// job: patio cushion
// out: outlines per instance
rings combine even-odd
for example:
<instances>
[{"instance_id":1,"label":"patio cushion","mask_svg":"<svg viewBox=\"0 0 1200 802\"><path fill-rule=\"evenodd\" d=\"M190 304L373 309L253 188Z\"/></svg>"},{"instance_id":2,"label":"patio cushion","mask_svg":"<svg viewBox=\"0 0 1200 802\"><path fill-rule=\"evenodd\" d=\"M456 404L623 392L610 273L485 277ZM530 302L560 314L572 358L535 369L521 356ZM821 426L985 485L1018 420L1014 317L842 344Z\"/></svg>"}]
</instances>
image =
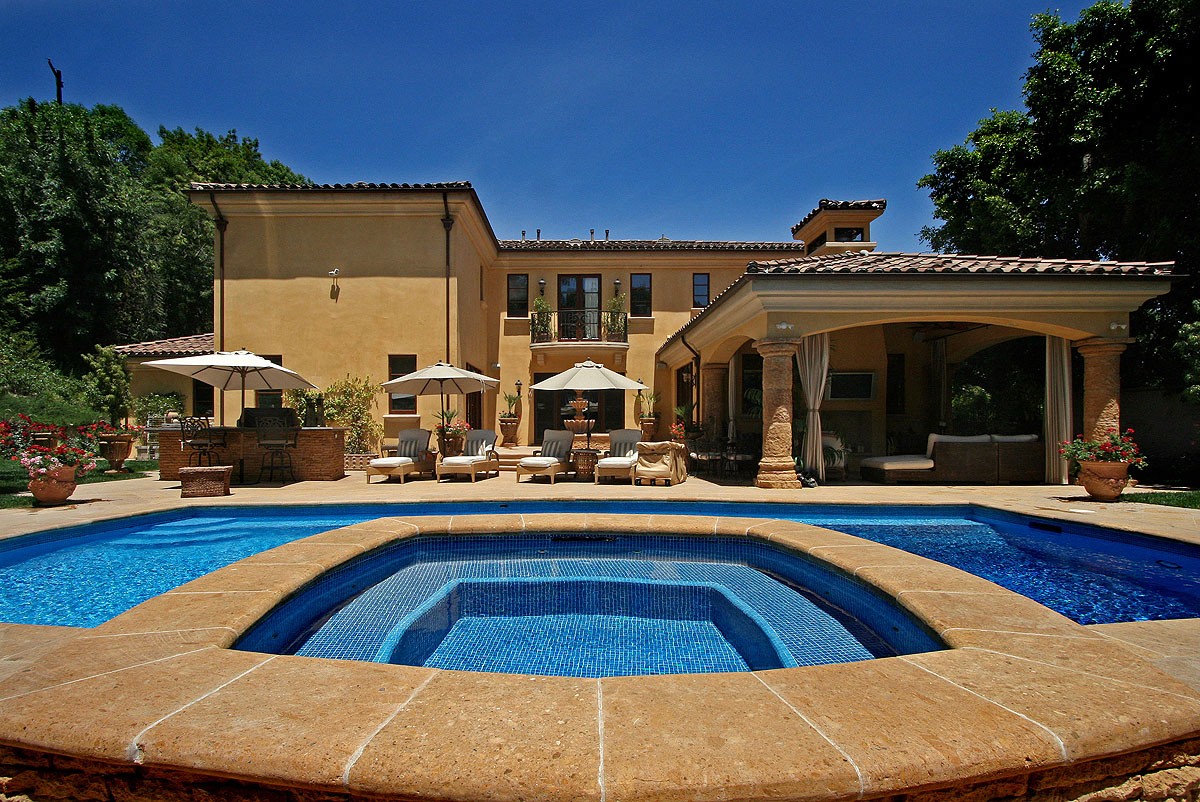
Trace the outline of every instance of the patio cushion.
<instances>
[{"instance_id":1,"label":"patio cushion","mask_svg":"<svg viewBox=\"0 0 1200 802\"><path fill-rule=\"evenodd\" d=\"M1040 437L1036 434L1022 434L1018 435L991 435L992 442L999 443L1014 443L1037 442Z\"/></svg>"},{"instance_id":2,"label":"patio cushion","mask_svg":"<svg viewBox=\"0 0 1200 802\"><path fill-rule=\"evenodd\" d=\"M398 441L397 446L397 456L414 460L419 457L421 452L428 446L422 446L419 440L401 437Z\"/></svg>"},{"instance_id":3,"label":"patio cushion","mask_svg":"<svg viewBox=\"0 0 1200 802\"><path fill-rule=\"evenodd\" d=\"M379 458L370 461L370 466L376 468L395 468L403 465L415 463L413 458L403 456Z\"/></svg>"},{"instance_id":4,"label":"patio cushion","mask_svg":"<svg viewBox=\"0 0 1200 802\"><path fill-rule=\"evenodd\" d=\"M465 466L488 461L486 455L480 455L472 456L465 455L461 456L454 456L442 458L442 466Z\"/></svg>"},{"instance_id":5,"label":"patio cushion","mask_svg":"<svg viewBox=\"0 0 1200 802\"><path fill-rule=\"evenodd\" d=\"M612 456L599 459L596 465L601 468L614 468L631 467L636 463L637 459L636 452L627 456Z\"/></svg>"},{"instance_id":6,"label":"patio cushion","mask_svg":"<svg viewBox=\"0 0 1200 802\"><path fill-rule=\"evenodd\" d=\"M561 459L565 458L571 449L571 439L556 440L546 440L542 447L542 457Z\"/></svg>"},{"instance_id":7,"label":"patio cushion","mask_svg":"<svg viewBox=\"0 0 1200 802\"><path fill-rule=\"evenodd\" d=\"M862 460L861 466L886 470L893 469L906 470L919 470L932 469L936 466L933 460L921 455L893 455L873 457Z\"/></svg>"},{"instance_id":8,"label":"patio cushion","mask_svg":"<svg viewBox=\"0 0 1200 802\"><path fill-rule=\"evenodd\" d=\"M527 468L545 468L562 462L563 461L555 457L539 456L531 456L520 459L519 466Z\"/></svg>"}]
</instances>

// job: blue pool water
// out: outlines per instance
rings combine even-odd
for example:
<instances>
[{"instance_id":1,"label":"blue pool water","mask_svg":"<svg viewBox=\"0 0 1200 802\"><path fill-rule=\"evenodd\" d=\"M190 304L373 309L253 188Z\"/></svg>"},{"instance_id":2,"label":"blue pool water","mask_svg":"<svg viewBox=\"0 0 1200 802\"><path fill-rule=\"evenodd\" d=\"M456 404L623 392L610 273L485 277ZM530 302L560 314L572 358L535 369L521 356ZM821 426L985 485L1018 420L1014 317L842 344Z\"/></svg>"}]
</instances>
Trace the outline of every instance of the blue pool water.
<instances>
[{"instance_id":1,"label":"blue pool water","mask_svg":"<svg viewBox=\"0 0 1200 802\"><path fill-rule=\"evenodd\" d=\"M421 537L384 547L323 575L260 621L235 645L242 650L461 669L592 677L638 674L752 670L858 661L880 656L928 651L944 647L917 620L866 584L775 546L739 538L557 533L513 536Z\"/></svg>"},{"instance_id":2,"label":"blue pool water","mask_svg":"<svg viewBox=\"0 0 1200 802\"><path fill-rule=\"evenodd\" d=\"M865 537L951 564L1032 598L1084 624L1200 616L1200 548L1081 525L1051 523L969 507L858 507L652 502L488 503L319 506L289 508L203 508L0 540L0 622L94 626L158 594L259 551L321 531L388 515L586 512L772 517L803 521Z\"/></svg>"}]
</instances>

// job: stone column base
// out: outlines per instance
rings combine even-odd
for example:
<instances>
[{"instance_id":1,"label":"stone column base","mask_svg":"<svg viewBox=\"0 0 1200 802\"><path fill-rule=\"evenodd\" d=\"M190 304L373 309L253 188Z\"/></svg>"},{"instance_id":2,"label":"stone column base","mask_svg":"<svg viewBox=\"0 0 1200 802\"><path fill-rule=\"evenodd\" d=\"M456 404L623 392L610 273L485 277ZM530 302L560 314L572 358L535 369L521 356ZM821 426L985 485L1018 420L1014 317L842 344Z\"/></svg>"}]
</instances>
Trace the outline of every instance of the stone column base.
<instances>
[{"instance_id":1,"label":"stone column base","mask_svg":"<svg viewBox=\"0 0 1200 802\"><path fill-rule=\"evenodd\" d=\"M782 460L762 459L760 463L758 472L755 479L755 486L763 488L799 488L803 487L797 476L794 465L790 460Z\"/></svg>"}]
</instances>

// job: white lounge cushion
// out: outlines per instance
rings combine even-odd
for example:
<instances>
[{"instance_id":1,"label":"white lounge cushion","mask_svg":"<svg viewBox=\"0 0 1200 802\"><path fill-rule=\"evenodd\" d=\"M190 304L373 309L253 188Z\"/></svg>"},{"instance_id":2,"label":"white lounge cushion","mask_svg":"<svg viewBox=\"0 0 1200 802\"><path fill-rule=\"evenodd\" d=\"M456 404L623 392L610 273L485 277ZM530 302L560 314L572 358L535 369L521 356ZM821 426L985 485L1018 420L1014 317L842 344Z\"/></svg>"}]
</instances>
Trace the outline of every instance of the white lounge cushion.
<instances>
[{"instance_id":1,"label":"white lounge cushion","mask_svg":"<svg viewBox=\"0 0 1200 802\"><path fill-rule=\"evenodd\" d=\"M987 434L970 436L960 436L931 433L928 438L927 444L926 457L932 457L935 442L960 443L987 443L992 442L991 436Z\"/></svg>"},{"instance_id":2,"label":"white lounge cushion","mask_svg":"<svg viewBox=\"0 0 1200 802\"><path fill-rule=\"evenodd\" d=\"M550 467L557 464L561 464L562 460L554 457L540 456L530 456L521 459L519 465L524 468L534 468L541 469Z\"/></svg>"},{"instance_id":3,"label":"white lounge cushion","mask_svg":"<svg viewBox=\"0 0 1200 802\"><path fill-rule=\"evenodd\" d=\"M936 466L933 460L921 455L892 455L867 458L861 461L861 466L886 470L892 469L905 470L919 470L932 469Z\"/></svg>"},{"instance_id":4,"label":"white lounge cushion","mask_svg":"<svg viewBox=\"0 0 1200 802\"><path fill-rule=\"evenodd\" d=\"M369 462L370 466L376 468L396 468L405 465L414 463L413 459L409 457L386 457L374 459Z\"/></svg>"},{"instance_id":5,"label":"white lounge cushion","mask_svg":"<svg viewBox=\"0 0 1200 802\"><path fill-rule=\"evenodd\" d=\"M442 466L466 466L487 461L487 457L483 455L473 456L461 455L463 456L454 456L442 458Z\"/></svg>"},{"instance_id":6,"label":"white lounge cushion","mask_svg":"<svg viewBox=\"0 0 1200 802\"><path fill-rule=\"evenodd\" d=\"M1036 434L1023 434L1019 435L991 435L992 442L999 443L1014 443L1037 442L1040 437Z\"/></svg>"},{"instance_id":7,"label":"white lounge cushion","mask_svg":"<svg viewBox=\"0 0 1200 802\"><path fill-rule=\"evenodd\" d=\"M624 468L631 467L636 463L637 459L636 453L626 456L612 456L599 459L596 464L597 467L608 468Z\"/></svg>"}]
</instances>

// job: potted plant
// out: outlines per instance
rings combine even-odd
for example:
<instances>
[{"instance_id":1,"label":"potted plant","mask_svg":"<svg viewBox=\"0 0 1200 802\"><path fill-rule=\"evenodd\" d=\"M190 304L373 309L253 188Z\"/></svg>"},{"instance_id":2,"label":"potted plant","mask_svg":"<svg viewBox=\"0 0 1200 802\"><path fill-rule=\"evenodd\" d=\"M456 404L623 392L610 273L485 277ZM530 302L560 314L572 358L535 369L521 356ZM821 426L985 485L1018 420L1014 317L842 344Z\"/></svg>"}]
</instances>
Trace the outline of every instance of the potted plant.
<instances>
[{"instance_id":1,"label":"potted plant","mask_svg":"<svg viewBox=\"0 0 1200 802\"><path fill-rule=\"evenodd\" d=\"M462 453L464 437L471 427L467 422L458 417L458 410L444 410L437 413L437 417L441 420L435 426L435 432L438 442L439 452L442 457L459 455Z\"/></svg>"},{"instance_id":2,"label":"potted plant","mask_svg":"<svg viewBox=\"0 0 1200 802\"><path fill-rule=\"evenodd\" d=\"M1085 440L1081 434L1072 441L1061 442L1060 455L1078 464L1078 480L1088 494L1095 499L1105 501L1115 501L1129 482L1129 468L1145 468L1147 462L1132 437L1134 430L1129 428L1122 434L1117 428L1109 428L1101 438Z\"/></svg>"},{"instance_id":3,"label":"potted plant","mask_svg":"<svg viewBox=\"0 0 1200 802\"><path fill-rule=\"evenodd\" d=\"M77 480L96 467L94 455L83 449L61 445L53 447L30 445L18 458L30 477L28 488L39 505L48 506L64 503L76 489Z\"/></svg>"},{"instance_id":4,"label":"potted plant","mask_svg":"<svg viewBox=\"0 0 1200 802\"><path fill-rule=\"evenodd\" d=\"M503 446L516 446L520 420L520 416L516 409L521 397L518 393L504 393L503 395L507 408L499 414L499 423Z\"/></svg>"},{"instance_id":5,"label":"potted plant","mask_svg":"<svg viewBox=\"0 0 1200 802\"><path fill-rule=\"evenodd\" d=\"M538 296L533 299L531 320L531 342L536 343L552 342L553 334L551 321L552 315L551 307L544 297Z\"/></svg>"},{"instance_id":6,"label":"potted plant","mask_svg":"<svg viewBox=\"0 0 1200 802\"><path fill-rule=\"evenodd\" d=\"M607 310L604 315L604 334L606 342L627 342L627 317L625 313L625 306L626 296L623 292L612 297L607 303Z\"/></svg>"},{"instance_id":7,"label":"potted plant","mask_svg":"<svg viewBox=\"0 0 1200 802\"><path fill-rule=\"evenodd\" d=\"M657 413L654 407L660 398L660 393L656 392L644 393L640 390L636 397L639 413L639 425L645 440L652 440L657 426Z\"/></svg>"},{"instance_id":8,"label":"potted plant","mask_svg":"<svg viewBox=\"0 0 1200 802\"><path fill-rule=\"evenodd\" d=\"M97 347L95 353L83 356L91 369L84 377L85 398L92 407L107 414L109 430L95 432L100 454L110 464L110 470L124 471L124 462L132 451L134 438L140 430L135 427L129 429L120 427L120 422L125 416L132 402L129 376L125 368L124 359L111 347Z\"/></svg>"},{"instance_id":9,"label":"potted plant","mask_svg":"<svg viewBox=\"0 0 1200 802\"><path fill-rule=\"evenodd\" d=\"M124 463L132 453L134 439L142 433L143 427L135 425L129 426L115 426L103 420L92 424L81 426L76 429L78 441L85 450L95 453L108 462L108 472L127 472Z\"/></svg>"}]
</instances>

